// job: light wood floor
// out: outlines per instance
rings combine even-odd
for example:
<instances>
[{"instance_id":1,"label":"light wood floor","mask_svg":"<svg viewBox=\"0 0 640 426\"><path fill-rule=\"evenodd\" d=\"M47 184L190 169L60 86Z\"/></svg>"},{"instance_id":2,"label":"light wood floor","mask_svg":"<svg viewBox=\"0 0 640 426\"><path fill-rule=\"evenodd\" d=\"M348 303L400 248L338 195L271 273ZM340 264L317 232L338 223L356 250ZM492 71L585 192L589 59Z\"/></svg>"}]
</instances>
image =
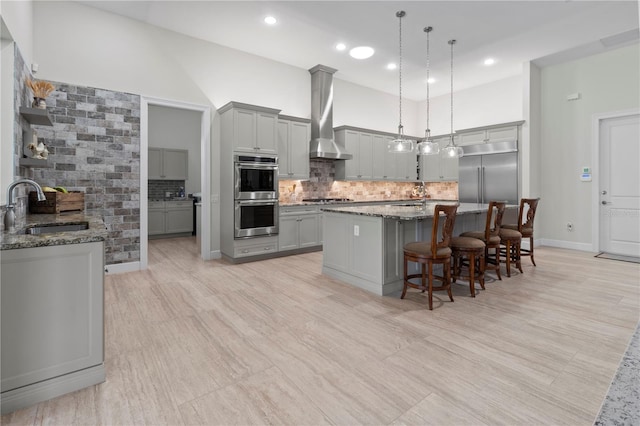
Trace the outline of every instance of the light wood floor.
<instances>
[{"instance_id":1,"label":"light wood floor","mask_svg":"<svg viewBox=\"0 0 640 426\"><path fill-rule=\"evenodd\" d=\"M321 275L321 252L237 265L197 259L193 239L150 240L149 270L106 277L106 382L2 417L2 424L110 425L251 424L313 425L317 424L552 425L592 425L639 317L640 265L594 258L593 254L548 248L536 249L537 268L524 259L524 272L499 281L490 280L474 300L468 296L468 286L454 285L454 304L443 294L438 296L430 313L424 293L412 292L404 299L374 296Z\"/></svg>"}]
</instances>

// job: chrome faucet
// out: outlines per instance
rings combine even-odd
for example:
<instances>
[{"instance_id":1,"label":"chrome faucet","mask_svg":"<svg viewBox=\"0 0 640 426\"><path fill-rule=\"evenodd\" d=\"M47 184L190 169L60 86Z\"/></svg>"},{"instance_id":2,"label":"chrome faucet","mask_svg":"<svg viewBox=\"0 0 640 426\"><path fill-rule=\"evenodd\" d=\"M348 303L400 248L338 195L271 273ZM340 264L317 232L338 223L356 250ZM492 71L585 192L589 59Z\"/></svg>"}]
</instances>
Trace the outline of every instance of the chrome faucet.
<instances>
[{"instance_id":1,"label":"chrome faucet","mask_svg":"<svg viewBox=\"0 0 640 426\"><path fill-rule=\"evenodd\" d=\"M10 184L7 191L6 203L6 212L4 218L4 229L8 230L14 226L15 226L15 206L13 200L13 191L16 186L20 184L30 184L36 189L37 193L37 197L38 201L43 201L47 200L41 187L38 183L33 180L25 178L23 178L15 181Z\"/></svg>"}]
</instances>

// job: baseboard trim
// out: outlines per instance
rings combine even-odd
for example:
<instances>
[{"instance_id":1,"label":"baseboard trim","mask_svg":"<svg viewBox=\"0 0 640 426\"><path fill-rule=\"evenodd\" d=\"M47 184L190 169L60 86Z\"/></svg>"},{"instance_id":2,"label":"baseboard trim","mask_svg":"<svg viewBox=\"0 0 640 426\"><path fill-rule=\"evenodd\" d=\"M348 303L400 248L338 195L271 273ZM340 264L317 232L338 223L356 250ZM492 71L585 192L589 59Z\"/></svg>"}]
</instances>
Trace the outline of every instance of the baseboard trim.
<instances>
[{"instance_id":1,"label":"baseboard trim","mask_svg":"<svg viewBox=\"0 0 640 426\"><path fill-rule=\"evenodd\" d=\"M106 378L106 372L104 363L96 366L74 372L61 376L8 391L2 393L0 402L1 408L0 410L3 415L10 412L23 408L72 392L94 385L105 382Z\"/></svg>"},{"instance_id":2,"label":"baseboard trim","mask_svg":"<svg viewBox=\"0 0 640 426\"><path fill-rule=\"evenodd\" d=\"M592 244L586 243L579 243L560 240L544 239L539 240L534 243L537 246L539 242L539 245L559 248L576 250L581 251L590 252L594 252Z\"/></svg>"},{"instance_id":3,"label":"baseboard trim","mask_svg":"<svg viewBox=\"0 0 640 426\"><path fill-rule=\"evenodd\" d=\"M220 259L222 258L222 254L220 250L215 250L211 251L209 256L208 259L204 259L207 260Z\"/></svg>"},{"instance_id":4,"label":"baseboard trim","mask_svg":"<svg viewBox=\"0 0 640 426\"><path fill-rule=\"evenodd\" d=\"M105 269L107 274L114 274L130 272L138 271L141 269L141 265L140 261L135 261L137 262L132 262L106 265Z\"/></svg>"}]
</instances>

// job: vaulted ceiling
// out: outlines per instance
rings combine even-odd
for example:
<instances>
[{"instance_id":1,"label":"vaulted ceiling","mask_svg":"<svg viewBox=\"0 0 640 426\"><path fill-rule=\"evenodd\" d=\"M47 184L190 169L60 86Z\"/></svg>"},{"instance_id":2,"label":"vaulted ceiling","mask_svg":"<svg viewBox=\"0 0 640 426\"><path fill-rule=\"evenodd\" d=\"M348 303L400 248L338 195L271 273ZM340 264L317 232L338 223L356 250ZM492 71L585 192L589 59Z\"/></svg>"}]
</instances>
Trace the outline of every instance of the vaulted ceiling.
<instances>
[{"instance_id":1,"label":"vaulted ceiling","mask_svg":"<svg viewBox=\"0 0 640 426\"><path fill-rule=\"evenodd\" d=\"M339 69L335 77L396 95L399 89L398 70L387 70L387 63L399 61L399 22L396 11L403 10L407 13L402 20L402 51L403 97L422 101L426 96L426 37L423 27L431 25L431 75L436 80L431 86L433 96L450 92L450 39L457 39L454 54L454 73L456 90L490 82L520 74L524 63L530 60L545 65L621 45L638 41L638 2L634 1L559 1L80 1L84 4L197 38L223 45L305 69L321 64ZM372 46L376 52L370 59L358 60L349 57L348 49L362 45ZM264 24L264 17L268 15L275 16L277 23L271 26ZM483 65L485 58L494 58L495 64L491 66ZM340 42L346 45L346 51L339 51L334 48Z\"/></svg>"}]
</instances>

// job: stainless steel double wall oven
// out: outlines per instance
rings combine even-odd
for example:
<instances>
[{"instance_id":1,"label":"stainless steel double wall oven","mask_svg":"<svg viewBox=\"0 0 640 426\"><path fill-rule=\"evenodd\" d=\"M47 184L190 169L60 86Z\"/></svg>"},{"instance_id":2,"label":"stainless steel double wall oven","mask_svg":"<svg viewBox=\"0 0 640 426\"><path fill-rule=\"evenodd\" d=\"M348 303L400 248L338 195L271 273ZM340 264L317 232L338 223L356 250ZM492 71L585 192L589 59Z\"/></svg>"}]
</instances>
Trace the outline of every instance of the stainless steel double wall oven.
<instances>
[{"instance_id":1,"label":"stainless steel double wall oven","mask_svg":"<svg viewBox=\"0 0 640 426\"><path fill-rule=\"evenodd\" d=\"M234 235L236 239L260 236L277 235L279 219L278 210L278 167L277 156L269 155L250 155L238 154L234 156L235 208L235 231Z\"/></svg>"}]
</instances>

